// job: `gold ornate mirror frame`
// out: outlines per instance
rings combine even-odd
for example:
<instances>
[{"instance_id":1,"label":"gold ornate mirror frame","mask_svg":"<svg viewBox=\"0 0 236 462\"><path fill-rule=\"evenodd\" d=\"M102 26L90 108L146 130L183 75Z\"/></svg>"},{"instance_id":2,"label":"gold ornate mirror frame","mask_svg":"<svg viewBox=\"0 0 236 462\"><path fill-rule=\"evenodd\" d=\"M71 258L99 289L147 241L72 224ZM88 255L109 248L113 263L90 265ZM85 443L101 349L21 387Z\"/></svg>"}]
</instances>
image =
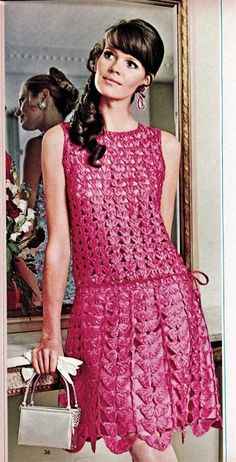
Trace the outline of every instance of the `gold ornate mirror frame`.
<instances>
[{"instance_id":1,"label":"gold ornate mirror frame","mask_svg":"<svg viewBox=\"0 0 236 462\"><path fill-rule=\"evenodd\" d=\"M191 166L190 137L190 115L189 92L189 76L188 23L188 0L179 0L160 1L154 3L167 6L177 5L178 33L178 62L179 90L178 94L179 102L179 141L181 142L182 150L180 173L180 248L181 254L188 269L192 269L192 211Z\"/></svg>"},{"instance_id":2,"label":"gold ornate mirror frame","mask_svg":"<svg viewBox=\"0 0 236 462\"><path fill-rule=\"evenodd\" d=\"M189 86L188 32L188 4L187 0L178 2L178 30L179 74L179 105L180 139L182 147L182 156L180 176L180 219L181 241L181 254L188 269L192 269L192 218L191 169L190 131L190 99L189 95L190 91Z\"/></svg>"}]
</instances>

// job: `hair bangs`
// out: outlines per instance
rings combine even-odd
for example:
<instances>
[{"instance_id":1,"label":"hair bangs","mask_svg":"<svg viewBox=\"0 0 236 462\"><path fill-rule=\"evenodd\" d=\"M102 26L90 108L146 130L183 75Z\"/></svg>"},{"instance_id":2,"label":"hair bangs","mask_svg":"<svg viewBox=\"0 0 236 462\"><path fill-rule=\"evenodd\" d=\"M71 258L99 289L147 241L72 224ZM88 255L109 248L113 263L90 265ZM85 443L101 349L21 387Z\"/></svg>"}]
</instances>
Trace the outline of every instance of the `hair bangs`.
<instances>
[{"instance_id":1,"label":"hair bangs","mask_svg":"<svg viewBox=\"0 0 236 462\"><path fill-rule=\"evenodd\" d=\"M144 41L142 36L137 28L138 27L133 27L130 23L128 28L126 23L120 23L116 26L106 32L105 39L105 43L117 49L118 49L124 53L132 56L141 62L147 73L152 73L148 62L149 61L148 56L152 57L147 46Z\"/></svg>"}]
</instances>

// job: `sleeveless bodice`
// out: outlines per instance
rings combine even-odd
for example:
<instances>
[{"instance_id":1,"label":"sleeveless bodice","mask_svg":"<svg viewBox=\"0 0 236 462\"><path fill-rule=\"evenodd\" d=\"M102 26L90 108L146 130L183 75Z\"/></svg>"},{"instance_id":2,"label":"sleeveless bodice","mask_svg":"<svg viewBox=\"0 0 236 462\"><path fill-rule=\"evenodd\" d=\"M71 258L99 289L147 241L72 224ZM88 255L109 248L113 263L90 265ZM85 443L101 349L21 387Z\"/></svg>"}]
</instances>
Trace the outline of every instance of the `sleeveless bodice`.
<instances>
[{"instance_id":1,"label":"sleeveless bodice","mask_svg":"<svg viewBox=\"0 0 236 462\"><path fill-rule=\"evenodd\" d=\"M71 143L67 134L64 149L64 164L67 180L67 187L71 213L71 219L74 250L74 277L77 284L99 284L120 283L125 281L154 278L160 276L176 273L186 272L182 260L177 253L167 234L160 212L161 194L165 171L161 145L161 134L160 130L139 124L137 129L127 132L111 132L105 131L98 139L99 143L106 145L106 152L101 161L101 168L95 168L88 165L87 160L88 154Z\"/></svg>"}]
</instances>

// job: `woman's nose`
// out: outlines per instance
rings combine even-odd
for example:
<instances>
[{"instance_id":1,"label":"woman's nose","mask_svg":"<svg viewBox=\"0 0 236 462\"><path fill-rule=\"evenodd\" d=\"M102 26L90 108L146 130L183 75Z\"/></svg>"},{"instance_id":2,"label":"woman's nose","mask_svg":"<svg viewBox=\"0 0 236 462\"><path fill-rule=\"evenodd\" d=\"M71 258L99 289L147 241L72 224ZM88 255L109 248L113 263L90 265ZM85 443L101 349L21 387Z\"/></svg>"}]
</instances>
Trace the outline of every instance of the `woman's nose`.
<instances>
[{"instance_id":1,"label":"woman's nose","mask_svg":"<svg viewBox=\"0 0 236 462\"><path fill-rule=\"evenodd\" d=\"M114 61L111 65L109 70L111 71L109 72L113 72L119 74L120 74L120 63L119 65L118 61Z\"/></svg>"},{"instance_id":2,"label":"woman's nose","mask_svg":"<svg viewBox=\"0 0 236 462\"><path fill-rule=\"evenodd\" d=\"M19 106L18 108L15 112L14 114L17 118L18 117L21 115L21 110Z\"/></svg>"}]
</instances>

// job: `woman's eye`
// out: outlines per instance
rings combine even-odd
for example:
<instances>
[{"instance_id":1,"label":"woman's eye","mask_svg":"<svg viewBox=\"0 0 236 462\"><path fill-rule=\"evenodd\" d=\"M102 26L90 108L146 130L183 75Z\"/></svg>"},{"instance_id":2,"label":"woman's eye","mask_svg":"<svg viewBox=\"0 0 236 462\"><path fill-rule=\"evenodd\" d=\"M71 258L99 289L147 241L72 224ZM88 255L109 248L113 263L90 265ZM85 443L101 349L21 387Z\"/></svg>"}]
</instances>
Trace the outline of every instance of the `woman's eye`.
<instances>
[{"instance_id":1,"label":"woman's eye","mask_svg":"<svg viewBox=\"0 0 236 462\"><path fill-rule=\"evenodd\" d=\"M138 65L134 62L132 60L128 60L128 67L133 69L137 69L138 67Z\"/></svg>"},{"instance_id":2,"label":"woman's eye","mask_svg":"<svg viewBox=\"0 0 236 462\"><path fill-rule=\"evenodd\" d=\"M106 49L103 53L103 54L106 59L110 59L113 55L113 53L111 51L107 50Z\"/></svg>"}]
</instances>

